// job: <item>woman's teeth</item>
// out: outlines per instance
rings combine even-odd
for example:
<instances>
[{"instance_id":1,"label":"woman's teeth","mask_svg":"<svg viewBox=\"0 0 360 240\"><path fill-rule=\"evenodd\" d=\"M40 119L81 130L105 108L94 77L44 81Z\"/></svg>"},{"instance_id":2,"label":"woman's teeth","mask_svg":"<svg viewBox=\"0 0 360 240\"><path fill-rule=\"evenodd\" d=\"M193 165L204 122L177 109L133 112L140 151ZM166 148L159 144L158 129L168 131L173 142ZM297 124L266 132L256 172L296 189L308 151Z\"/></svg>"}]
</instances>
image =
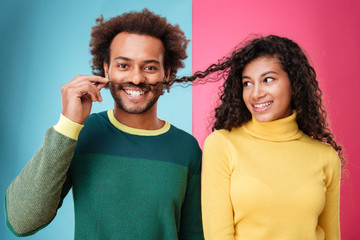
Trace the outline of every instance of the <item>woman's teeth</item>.
<instances>
[{"instance_id":1,"label":"woman's teeth","mask_svg":"<svg viewBox=\"0 0 360 240\"><path fill-rule=\"evenodd\" d=\"M273 102L267 102L269 103L265 103L253 105L255 108L262 108L267 106L271 104Z\"/></svg>"}]
</instances>

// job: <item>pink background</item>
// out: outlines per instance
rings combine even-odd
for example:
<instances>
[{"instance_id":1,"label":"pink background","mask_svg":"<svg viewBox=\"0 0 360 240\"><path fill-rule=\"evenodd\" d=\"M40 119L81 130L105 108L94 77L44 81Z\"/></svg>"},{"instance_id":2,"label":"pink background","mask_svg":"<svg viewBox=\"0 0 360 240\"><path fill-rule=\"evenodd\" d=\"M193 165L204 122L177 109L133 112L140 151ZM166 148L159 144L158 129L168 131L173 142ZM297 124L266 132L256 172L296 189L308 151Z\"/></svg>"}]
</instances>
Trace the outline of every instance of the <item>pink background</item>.
<instances>
[{"instance_id":1,"label":"pink background","mask_svg":"<svg viewBox=\"0 0 360 240\"><path fill-rule=\"evenodd\" d=\"M354 0L346 1L321 1L307 0L299 1L279 0L275 1L263 0L241 1L229 0L214 1L204 0L193 0L193 72L201 70L230 52L240 42L254 33L263 35L274 34L291 38L304 48L316 69L330 121L330 125L338 141L345 147L348 164L348 175L342 185L341 192L341 224L342 240L360 239L360 179L358 157L360 128L357 123L360 116L359 98L360 84L360 29L360 1ZM213 83L193 87L193 133L202 147L205 138L210 132L212 111L216 103L219 83Z\"/></svg>"}]
</instances>

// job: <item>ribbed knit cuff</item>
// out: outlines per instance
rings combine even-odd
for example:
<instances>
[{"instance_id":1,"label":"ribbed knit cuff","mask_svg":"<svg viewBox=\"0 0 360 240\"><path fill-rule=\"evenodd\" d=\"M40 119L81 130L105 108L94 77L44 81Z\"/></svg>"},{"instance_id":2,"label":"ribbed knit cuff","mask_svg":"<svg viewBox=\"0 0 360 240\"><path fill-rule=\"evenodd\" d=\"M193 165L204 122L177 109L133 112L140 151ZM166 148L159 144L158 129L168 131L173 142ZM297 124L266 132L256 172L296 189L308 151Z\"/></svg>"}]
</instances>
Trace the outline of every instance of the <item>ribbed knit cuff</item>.
<instances>
[{"instance_id":1,"label":"ribbed knit cuff","mask_svg":"<svg viewBox=\"0 0 360 240\"><path fill-rule=\"evenodd\" d=\"M60 133L72 139L77 140L80 132L84 125L82 125L72 121L61 114L58 122L54 127L55 130Z\"/></svg>"}]
</instances>

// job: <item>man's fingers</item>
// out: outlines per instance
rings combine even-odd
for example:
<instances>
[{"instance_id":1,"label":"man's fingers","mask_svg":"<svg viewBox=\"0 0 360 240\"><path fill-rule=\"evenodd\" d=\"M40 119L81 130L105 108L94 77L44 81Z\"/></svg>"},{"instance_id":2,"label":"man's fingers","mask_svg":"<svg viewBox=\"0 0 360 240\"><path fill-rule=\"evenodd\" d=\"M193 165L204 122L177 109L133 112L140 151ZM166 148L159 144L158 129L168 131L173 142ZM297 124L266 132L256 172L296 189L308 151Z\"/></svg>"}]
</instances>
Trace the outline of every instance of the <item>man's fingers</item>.
<instances>
[{"instance_id":1,"label":"man's fingers","mask_svg":"<svg viewBox=\"0 0 360 240\"><path fill-rule=\"evenodd\" d=\"M91 75L78 75L76 78L76 82L79 83L81 83L90 81L93 88L94 86L95 88L96 96L95 100L93 96L92 95L92 100L101 102L102 100L102 98L100 92L101 89L106 86L106 85L109 81L108 79L103 77Z\"/></svg>"},{"instance_id":2,"label":"man's fingers","mask_svg":"<svg viewBox=\"0 0 360 240\"><path fill-rule=\"evenodd\" d=\"M109 80L107 79L105 80L108 80L104 83L100 83L98 82L94 84L99 90L100 90L108 84Z\"/></svg>"},{"instance_id":3,"label":"man's fingers","mask_svg":"<svg viewBox=\"0 0 360 240\"><path fill-rule=\"evenodd\" d=\"M72 81L67 84L66 83L63 87L70 92L71 92L75 93L77 97L82 97L82 94L87 94L91 95L92 102L93 101L102 101L102 96L101 98L100 90L108 83L108 79L102 77L89 75L77 75Z\"/></svg>"},{"instance_id":4,"label":"man's fingers","mask_svg":"<svg viewBox=\"0 0 360 240\"><path fill-rule=\"evenodd\" d=\"M62 105L62 111L63 115L74 121L82 124L89 115L91 111L92 102L98 101L102 101L102 98L100 94L100 90L104 87L109 80L103 77L91 75L78 75L69 82L61 87Z\"/></svg>"},{"instance_id":5,"label":"man's fingers","mask_svg":"<svg viewBox=\"0 0 360 240\"><path fill-rule=\"evenodd\" d=\"M91 99L93 102L100 101L101 99L101 97L99 98L100 93L96 86L94 84L88 83L89 84L82 85L74 89L74 90L82 94L78 95L81 97L85 94L90 95Z\"/></svg>"},{"instance_id":6,"label":"man's fingers","mask_svg":"<svg viewBox=\"0 0 360 240\"><path fill-rule=\"evenodd\" d=\"M108 84L109 80L107 79L106 78L107 82L103 83L96 83L94 84L98 90L98 96L100 100L101 102L102 100L102 96L101 98L100 90L106 86Z\"/></svg>"},{"instance_id":7,"label":"man's fingers","mask_svg":"<svg viewBox=\"0 0 360 240\"><path fill-rule=\"evenodd\" d=\"M75 76L71 82L78 82L85 81L89 81L93 83L101 83L106 84L109 80L106 78L100 76L90 75L77 75L76 78Z\"/></svg>"}]
</instances>

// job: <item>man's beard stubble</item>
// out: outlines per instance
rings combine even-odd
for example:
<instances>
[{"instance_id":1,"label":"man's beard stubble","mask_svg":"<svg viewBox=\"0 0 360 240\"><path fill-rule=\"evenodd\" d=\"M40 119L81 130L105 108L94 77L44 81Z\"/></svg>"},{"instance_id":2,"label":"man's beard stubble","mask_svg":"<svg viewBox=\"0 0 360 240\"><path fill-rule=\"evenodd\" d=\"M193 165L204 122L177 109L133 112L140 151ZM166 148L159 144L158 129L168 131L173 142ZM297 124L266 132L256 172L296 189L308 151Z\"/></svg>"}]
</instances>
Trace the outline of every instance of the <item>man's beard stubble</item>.
<instances>
[{"instance_id":1,"label":"man's beard stubble","mask_svg":"<svg viewBox=\"0 0 360 240\"><path fill-rule=\"evenodd\" d=\"M143 89L145 88L147 92L148 93L152 92L153 94L153 98L149 100L149 101L145 103L145 106L141 106L129 107L122 101L120 97L116 96L118 91L123 91L123 85L112 84L110 81L109 88L112 96L114 100L118 107L127 113L132 114L140 114L144 113L148 111L155 105L163 91L163 87L162 86L156 87L158 86L146 87L142 86L139 88ZM139 85L131 84L133 83L127 83L130 85L137 87L139 87Z\"/></svg>"}]
</instances>

